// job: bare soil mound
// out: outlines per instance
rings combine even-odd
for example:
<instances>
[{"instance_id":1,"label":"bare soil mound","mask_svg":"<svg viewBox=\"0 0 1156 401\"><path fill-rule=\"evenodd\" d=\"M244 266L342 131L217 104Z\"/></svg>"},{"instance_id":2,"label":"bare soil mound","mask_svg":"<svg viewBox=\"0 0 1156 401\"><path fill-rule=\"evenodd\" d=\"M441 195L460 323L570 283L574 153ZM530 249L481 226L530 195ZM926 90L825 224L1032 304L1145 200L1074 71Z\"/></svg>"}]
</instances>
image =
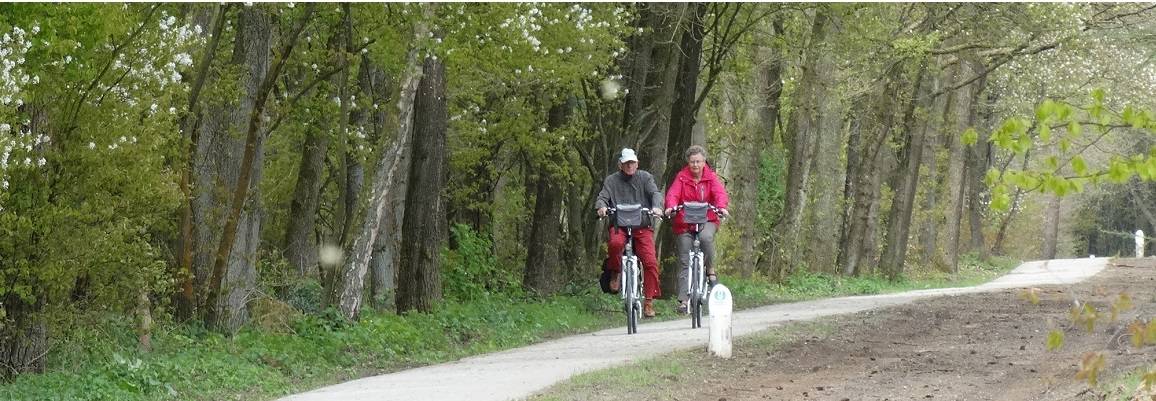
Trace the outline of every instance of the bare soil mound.
<instances>
[{"instance_id":1,"label":"bare soil mound","mask_svg":"<svg viewBox=\"0 0 1156 401\"><path fill-rule=\"evenodd\" d=\"M769 352L758 347L736 347L735 358L729 361L703 359L704 363L716 365L711 379L666 383L687 388L675 392L680 400L736 401L741 400L1082 400L1116 399L1122 389L1112 381L1139 368L1156 365L1156 347L1133 348L1127 326L1135 320L1156 318L1156 259L1119 259L1093 278L1073 286L1055 286L935 298L906 305L831 318L828 334L795 338ZM1076 377L1083 354L1098 351L1106 358L1104 368L1099 374L1100 386L1092 387ZM1100 316L1091 331L1074 323L1070 310L1076 301L1094 306ZM1121 313L1113 323L1110 308L1124 293L1130 297L1134 307ZM1048 334L1056 328L1064 332L1064 343L1058 351L1046 350Z\"/></svg>"}]
</instances>

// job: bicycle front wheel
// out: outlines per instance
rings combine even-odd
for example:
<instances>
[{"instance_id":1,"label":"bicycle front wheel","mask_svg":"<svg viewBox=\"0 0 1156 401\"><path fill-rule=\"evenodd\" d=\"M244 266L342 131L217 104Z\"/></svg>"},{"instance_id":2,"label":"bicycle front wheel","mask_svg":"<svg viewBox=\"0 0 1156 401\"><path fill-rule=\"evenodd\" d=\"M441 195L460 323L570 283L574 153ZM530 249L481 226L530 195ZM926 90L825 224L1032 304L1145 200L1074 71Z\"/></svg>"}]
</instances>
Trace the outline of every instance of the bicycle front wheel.
<instances>
[{"instance_id":1,"label":"bicycle front wheel","mask_svg":"<svg viewBox=\"0 0 1156 401\"><path fill-rule=\"evenodd\" d=\"M628 306L627 319L628 327L628 334L633 334L637 333L637 326L640 313L640 308L636 304L632 304Z\"/></svg>"},{"instance_id":2,"label":"bicycle front wheel","mask_svg":"<svg viewBox=\"0 0 1156 401\"><path fill-rule=\"evenodd\" d=\"M698 328L702 327L701 317L702 313L702 302L698 299L691 299L690 302L690 310L692 321L692 328Z\"/></svg>"}]
</instances>

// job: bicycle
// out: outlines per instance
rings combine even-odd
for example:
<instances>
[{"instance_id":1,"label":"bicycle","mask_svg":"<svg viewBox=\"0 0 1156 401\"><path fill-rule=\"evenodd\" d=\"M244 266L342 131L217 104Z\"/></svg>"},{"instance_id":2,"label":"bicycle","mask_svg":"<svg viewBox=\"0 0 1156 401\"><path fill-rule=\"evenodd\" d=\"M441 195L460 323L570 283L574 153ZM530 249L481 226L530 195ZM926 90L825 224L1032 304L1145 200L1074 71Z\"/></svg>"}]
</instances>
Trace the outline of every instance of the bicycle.
<instances>
[{"instance_id":1,"label":"bicycle","mask_svg":"<svg viewBox=\"0 0 1156 401\"><path fill-rule=\"evenodd\" d=\"M621 259L620 280L620 294L623 301L624 312L627 316L627 334L637 334L637 324L642 315L642 294L644 294L644 287L639 259L633 249L633 228L642 226L643 213L650 214L650 209L642 207L642 205L632 204L634 205L619 205L606 211L608 216L612 214L615 216L614 225L619 228L626 230L626 241Z\"/></svg>"},{"instance_id":2,"label":"bicycle","mask_svg":"<svg viewBox=\"0 0 1156 401\"><path fill-rule=\"evenodd\" d=\"M692 328L701 328L702 309L706 301L710 289L707 285L704 267L704 254L701 249L699 234L702 230L702 226L708 222L707 210L714 211L721 219L725 219L719 208L704 202L686 202L672 209L671 214L683 211L683 222L692 225L693 244L689 252L689 258L687 280L687 292L688 312L692 319Z\"/></svg>"}]
</instances>

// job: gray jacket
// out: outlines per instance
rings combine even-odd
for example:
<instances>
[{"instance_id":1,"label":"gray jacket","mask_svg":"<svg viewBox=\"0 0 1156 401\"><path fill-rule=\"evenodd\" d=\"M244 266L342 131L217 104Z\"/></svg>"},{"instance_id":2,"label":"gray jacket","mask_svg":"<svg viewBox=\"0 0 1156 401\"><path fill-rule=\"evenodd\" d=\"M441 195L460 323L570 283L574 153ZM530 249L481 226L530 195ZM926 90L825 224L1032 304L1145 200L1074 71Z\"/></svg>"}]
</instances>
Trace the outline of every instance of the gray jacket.
<instances>
[{"instance_id":1,"label":"gray jacket","mask_svg":"<svg viewBox=\"0 0 1156 401\"><path fill-rule=\"evenodd\" d=\"M620 171L609 175L604 179L602 188L596 199L595 208L610 207L620 204L640 204L646 208L663 208L663 197L657 186L653 175L644 170L639 170L632 176L627 176Z\"/></svg>"}]
</instances>

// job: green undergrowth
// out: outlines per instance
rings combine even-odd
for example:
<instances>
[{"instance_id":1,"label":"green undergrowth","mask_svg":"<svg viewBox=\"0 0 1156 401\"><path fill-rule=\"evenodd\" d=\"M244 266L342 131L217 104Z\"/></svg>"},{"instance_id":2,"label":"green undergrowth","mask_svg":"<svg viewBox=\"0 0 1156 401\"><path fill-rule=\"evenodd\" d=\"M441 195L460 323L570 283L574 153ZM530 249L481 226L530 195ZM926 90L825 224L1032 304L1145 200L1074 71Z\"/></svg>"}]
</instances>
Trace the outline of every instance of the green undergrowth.
<instances>
[{"instance_id":1,"label":"green undergrowth","mask_svg":"<svg viewBox=\"0 0 1156 401\"><path fill-rule=\"evenodd\" d=\"M446 302L433 313L399 315L386 311L366 310L358 322L346 323L331 310L307 311L277 330L248 327L229 337L189 324L163 323L152 335L152 352L139 351L131 320L106 315L81 317L56 336L47 357L47 373L21 375L0 387L0 400L263 400L365 376L460 359L464 357L522 346L561 336L623 326L619 297L598 293L592 285L573 294L540 299L522 295L487 294L469 302ZM958 275L922 273L895 283L876 277L851 278L799 273L778 284L763 278L720 277L722 282L732 290L737 308L835 296L884 293L913 289L969 285L987 280L1009 270L1011 262L993 265L965 262ZM673 313L675 300L658 300L659 320L686 318Z\"/></svg>"},{"instance_id":2,"label":"green undergrowth","mask_svg":"<svg viewBox=\"0 0 1156 401\"><path fill-rule=\"evenodd\" d=\"M910 272L899 280L894 282L880 276L847 277L807 272L798 272L786 278L782 284L776 284L765 278L756 278L745 280L739 280L723 276L720 280L731 290L738 309L760 306L770 304L852 295L866 295L890 293L921 289L963 287L981 284L1006 273L1018 265L1020 261L1004 258L995 258L991 261L985 262L970 256L961 257L959 272L954 274L929 269Z\"/></svg>"}]
</instances>

